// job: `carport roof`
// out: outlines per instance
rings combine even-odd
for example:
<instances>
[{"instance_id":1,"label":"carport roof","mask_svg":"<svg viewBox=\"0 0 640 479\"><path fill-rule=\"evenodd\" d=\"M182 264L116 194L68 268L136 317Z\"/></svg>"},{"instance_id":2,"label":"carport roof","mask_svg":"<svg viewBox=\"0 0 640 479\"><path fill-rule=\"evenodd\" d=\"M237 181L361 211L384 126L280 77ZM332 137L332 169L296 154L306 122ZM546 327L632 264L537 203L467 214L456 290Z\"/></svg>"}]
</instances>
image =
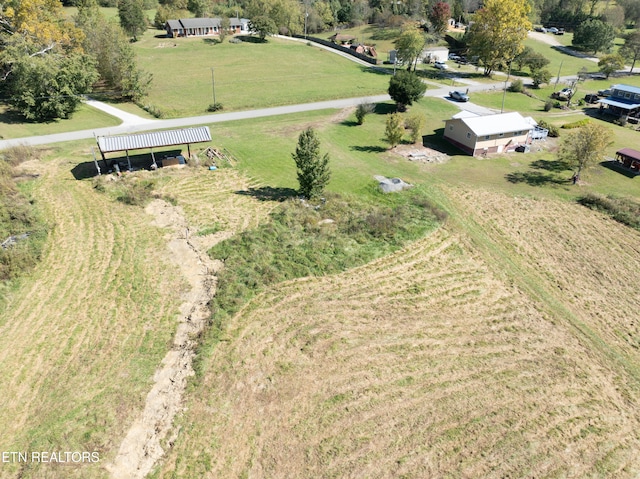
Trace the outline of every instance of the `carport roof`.
<instances>
[{"instance_id":1,"label":"carport roof","mask_svg":"<svg viewBox=\"0 0 640 479\"><path fill-rule=\"evenodd\" d=\"M103 136L97 138L99 148L102 153L106 153L131 150L179 145L212 141L209 128L208 126L197 127L174 130L168 130L128 135L112 136Z\"/></svg>"},{"instance_id":2,"label":"carport roof","mask_svg":"<svg viewBox=\"0 0 640 479\"><path fill-rule=\"evenodd\" d=\"M632 110L636 108L640 107L640 103L632 102L627 102L615 100L611 97L599 100L599 103L617 107L626 110Z\"/></svg>"}]
</instances>

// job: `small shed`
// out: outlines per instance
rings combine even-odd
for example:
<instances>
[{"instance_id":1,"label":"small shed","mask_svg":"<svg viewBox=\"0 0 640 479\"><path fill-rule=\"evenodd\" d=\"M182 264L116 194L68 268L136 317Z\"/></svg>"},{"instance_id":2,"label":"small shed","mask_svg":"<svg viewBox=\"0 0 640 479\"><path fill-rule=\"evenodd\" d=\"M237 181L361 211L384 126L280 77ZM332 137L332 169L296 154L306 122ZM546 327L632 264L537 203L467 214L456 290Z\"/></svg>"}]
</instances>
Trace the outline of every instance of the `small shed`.
<instances>
[{"instance_id":1,"label":"small shed","mask_svg":"<svg viewBox=\"0 0 640 479\"><path fill-rule=\"evenodd\" d=\"M637 172L640 172L640 151L635 150L630 148L624 148L616 151L616 160L622 164L626 167L631 169Z\"/></svg>"}]
</instances>

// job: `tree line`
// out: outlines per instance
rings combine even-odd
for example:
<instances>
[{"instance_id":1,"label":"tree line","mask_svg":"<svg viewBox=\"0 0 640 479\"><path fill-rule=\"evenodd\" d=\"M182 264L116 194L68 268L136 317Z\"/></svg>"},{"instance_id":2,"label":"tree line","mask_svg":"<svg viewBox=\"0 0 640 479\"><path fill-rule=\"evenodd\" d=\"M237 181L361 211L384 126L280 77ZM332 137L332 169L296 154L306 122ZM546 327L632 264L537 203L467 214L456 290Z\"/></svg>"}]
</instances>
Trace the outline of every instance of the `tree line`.
<instances>
[{"instance_id":1,"label":"tree line","mask_svg":"<svg viewBox=\"0 0 640 479\"><path fill-rule=\"evenodd\" d=\"M102 15L96 0L81 0L77 3L78 13L72 20L64 15L62 4L56 0L10 0L0 6L0 99L8 104L28 121L44 122L69 117L75 111L85 95L98 86L108 91L115 97L135 101L145 96L152 76L138 67L136 57L128 36L117 21L109 21Z\"/></svg>"}]
</instances>

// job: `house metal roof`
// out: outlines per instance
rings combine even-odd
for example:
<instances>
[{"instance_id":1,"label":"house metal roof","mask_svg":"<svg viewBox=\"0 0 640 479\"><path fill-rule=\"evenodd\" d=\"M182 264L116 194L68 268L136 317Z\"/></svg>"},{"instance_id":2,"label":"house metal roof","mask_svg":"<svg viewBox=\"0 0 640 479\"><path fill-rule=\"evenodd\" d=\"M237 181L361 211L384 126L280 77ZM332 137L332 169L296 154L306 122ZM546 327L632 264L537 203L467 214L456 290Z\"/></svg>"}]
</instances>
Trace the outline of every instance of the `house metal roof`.
<instances>
[{"instance_id":1,"label":"house metal roof","mask_svg":"<svg viewBox=\"0 0 640 479\"><path fill-rule=\"evenodd\" d=\"M221 18L182 18L184 19L172 20L167 20L167 23L172 30L176 30L192 28L207 28L220 27L221 23ZM243 18L229 18L230 26L236 28L234 27L245 25L249 23L249 19Z\"/></svg>"},{"instance_id":2,"label":"house metal roof","mask_svg":"<svg viewBox=\"0 0 640 479\"><path fill-rule=\"evenodd\" d=\"M130 135L110 136L97 137L98 146L102 153L106 153L130 150L170 146L211 141L211 137L209 127L204 126L198 127L174 130L151 132Z\"/></svg>"},{"instance_id":3,"label":"house metal roof","mask_svg":"<svg viewBox=\"0 0 640 479\"><path fill-rule=\"evenodd\" d=\"M613 91L614 90L621 90L627 92L640 94L640 87L633 86L624 84L615 84L617 85L613 85L609 88Z\"/></svg>"},{"instance_id":4,"label":"house metal roof","mask_svg":"<svg viewBox=\"0 0 640 479\"><path fill-rule=\"evenodd\" d=\"M527 121L517 112L511 112L500 114L463 118L459 119L464 123L478 136L483 136L495 134L519 131L527 131L531 130L535 127Z\"/></svg>"},{"instance_id":5,"label":"house metal roof","mask_svg":"<svg viewBox=\"0 0 640 479\"><path fill-rule=\"evenodd\" d=\"M632 110L636 108L640 107L640 103L634 102L624 101L624 99L614 100L612 96L604 99L599 100L599 104L600 103L617 107L626 110Z\"/></svg>"}]
</instances>

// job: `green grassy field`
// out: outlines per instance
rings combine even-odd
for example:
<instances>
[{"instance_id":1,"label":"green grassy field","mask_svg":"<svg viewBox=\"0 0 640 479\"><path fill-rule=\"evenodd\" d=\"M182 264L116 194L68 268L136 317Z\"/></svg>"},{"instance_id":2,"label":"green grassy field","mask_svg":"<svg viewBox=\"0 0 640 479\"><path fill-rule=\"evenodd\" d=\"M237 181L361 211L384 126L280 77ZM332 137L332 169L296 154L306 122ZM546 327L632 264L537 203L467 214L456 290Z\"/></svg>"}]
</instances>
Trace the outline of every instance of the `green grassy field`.
<instances>
[{"instance_id":1,"label":"green grassy field","mask_svg":"<svg viewBox=\"0 0 640 479\"><path fill-rule=\"evenodd\" d=\"M265 43L246 41L235 44L226 41L220 44L211 39L195 38L166 39L153 37L148 30L144 38L135 45L141 66L154 74L154 81L147 102L157 106L172 117L204 114L213 100L214 82L216 101L224 105L225 110L234 111L341 98L364 96L384 93L388 85L388 77L319 48L302 43L271 38Z\"/></svg>"}]
</instances>

